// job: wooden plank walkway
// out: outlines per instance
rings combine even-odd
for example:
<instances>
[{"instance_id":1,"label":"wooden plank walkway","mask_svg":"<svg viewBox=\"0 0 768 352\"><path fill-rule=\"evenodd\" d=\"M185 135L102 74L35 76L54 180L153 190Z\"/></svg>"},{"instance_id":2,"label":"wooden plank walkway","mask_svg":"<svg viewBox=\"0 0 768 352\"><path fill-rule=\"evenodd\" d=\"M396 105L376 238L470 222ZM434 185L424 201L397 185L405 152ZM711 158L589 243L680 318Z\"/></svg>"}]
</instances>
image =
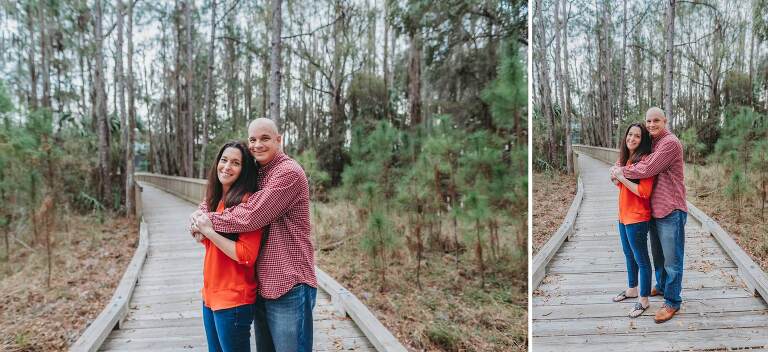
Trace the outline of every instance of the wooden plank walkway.
<instances>
[{"instance_id":1,"label":"wooden plank walkway","mask_svg":"<svg viewBox=\"0 0 768 352\"><path fill-rule=\"evenodd\" d=\"M626 286L626 268L617 229L618 191L609 180L608 171L609 165L581 153L578 162L584 186L584 199L576 220L574 234L561 247L550 263L546 277L534 291L532 299L532 351L640 351L768 348L768 306L763 298L752 296L739 276L735 265L712 236L703 231L690 215L686 227L685 270L683 278L683 304L681 310L671 321L656 325L652 316L664 301L661 297L651 297L651 307L639 318L631 319L626 316L636 300L632 299L619 303L613 303L610 298Z\"/></svg>"},{"instance_id":2,"label":"wooden plank walkway","mask_svg":"<svg viewBox=\"0 0 768 352\"><path fill-rule=\"evenodd\" d=\"M195 205L145 183L142 196L144 218L149 228L149 250L131 301L129 313L119 330L113 330L99 350L108 351L207 351L205 336L202 320L202 302L200 296L204 248L191 239L186 229L189 214L195 210ZM336 315L328 293L318 288L317 302L314 312L314 351L338 351L342 350L375 351L374 347L350 318ZM254 340L251 336L252 351L255 351Z\"/></svg>"}]
</instances>

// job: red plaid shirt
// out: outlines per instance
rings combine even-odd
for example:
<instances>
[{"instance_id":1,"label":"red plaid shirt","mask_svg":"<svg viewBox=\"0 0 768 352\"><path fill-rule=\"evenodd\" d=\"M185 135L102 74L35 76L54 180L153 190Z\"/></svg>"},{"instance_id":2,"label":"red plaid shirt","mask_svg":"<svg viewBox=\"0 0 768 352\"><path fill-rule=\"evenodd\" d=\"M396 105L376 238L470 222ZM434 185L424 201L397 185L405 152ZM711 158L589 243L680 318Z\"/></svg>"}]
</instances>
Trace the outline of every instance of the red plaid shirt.
<instances>
[{"instance_id":1,"label":"red plaid shirt","mask_svg":"<svg viewBox=\"0 0 768 352\"><path fill-rule=\"evenodd\" d=\"M278 153L273 160L259 169L260 190L249 197L247 202L226 209L221 213L209 212L204 208L213 225L214 231L228 233L240 233L253 231L270 225L266 241L257 260L257 273L259 281L259 295L268 299L277 299L297 284L303 283L317 288L317 281L314 267L314 251L310 236L309 191L307 178L301 166L295 161L282 153Z\"/></svg>"},{"instance_id":2,"label":"red plaid shirt","mask_svg":"<svg viewBox=\"0 0 768 352\"><path fill-rule=\"evenodd\" d=\"M657 176L654 188L650 199L651 211L653 218L662 218L668 215L673 211L677 209L687 212L686 191L684 180L684 166L682 145L677 137L665 129L657 137L652 139L652 153L638 163L623 168L623 173L626 178L635 179L640 179Z\"/></svg>"}]
</instances>

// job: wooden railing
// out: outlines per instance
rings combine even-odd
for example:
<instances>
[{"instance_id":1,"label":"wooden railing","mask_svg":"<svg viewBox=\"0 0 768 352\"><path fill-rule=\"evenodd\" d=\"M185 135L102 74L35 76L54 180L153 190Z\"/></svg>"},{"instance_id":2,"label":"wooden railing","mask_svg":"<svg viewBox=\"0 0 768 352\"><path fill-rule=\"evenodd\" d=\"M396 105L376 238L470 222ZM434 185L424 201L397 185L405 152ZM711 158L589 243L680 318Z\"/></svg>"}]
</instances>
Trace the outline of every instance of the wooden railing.
<instances>
[{"instance_id":1,"label":"wooden railing","mask_svg":"<svg viewBox=\"0 0 768 352\"><path fill-rule=\"evenodd\" d=\"M181 177L142 172L137 172L134 177L136 181L145 182L154 185L163 190L170 193L196 204L200 203L205 196L207 180L203 179Z\"/></svg>"},{"instance_id":2,"label":"wooden railing","mask_svg":"<svg viewBox=\"0 0 768 352\"><path fill-rule=\"evenodd\" d=\"M93 352L99 349L113 329L119 329L128 312L130 301L140 273L147 255L149 239L149 230L142 216L142 188L136 183L135 195L136 215L140 222L138 245L112 297L106 306L71 347L69 351L78 352Z\"/></svg>"},{"instance_id":3,"label":"wooden railing","mask_svg":"<svg viewBox=\"0 0 768 352\"><path fill-rule=\"evenodd\" d=\"M690 202L686 201L687 203L689 219L691 218L699 224L709 233L713 236L738 267L738 272L747 285L753 295L759 295L768 301L768 277L762 269L752 259L734 240L732 236L726 231L714 220ZM573 145L574 152L583 153L590 156L613 165L618 158L619 151L615 149L582 145Z\"/></svg>"},{"instance_id":4,"label":"wooden railing","mask_svg":"<svg viewBox=\"0 0 768 352\"><path fill-rule=\"evenodd\" d=\"M578 177L577 184L577 192L567 213L563 221L558 229L533 258L531 271L532 275L532 287L536 289L546 275L547 266L558 250L562 245L574 232L575 220L581 205L584 193L584 189L581 177Z\"/></svg>"},{"instance_id":5,"label":"wooden railing","mask_svg":"<svg viewBox=\"0 0 768 352\"><path fill-rule=\"evenodd\" d=\"M350 317L357 325L378 351L397 352L403 352L408 351L356 296L347 290L331 277L318 267L315 267L319 286L331 295L331 301L338 314ZM195 204L199 203L205 195L207 180L161 175L149 173L135 173L135 180L153 185L158 188L178 196Z\"/></svg>"}]
</instances>

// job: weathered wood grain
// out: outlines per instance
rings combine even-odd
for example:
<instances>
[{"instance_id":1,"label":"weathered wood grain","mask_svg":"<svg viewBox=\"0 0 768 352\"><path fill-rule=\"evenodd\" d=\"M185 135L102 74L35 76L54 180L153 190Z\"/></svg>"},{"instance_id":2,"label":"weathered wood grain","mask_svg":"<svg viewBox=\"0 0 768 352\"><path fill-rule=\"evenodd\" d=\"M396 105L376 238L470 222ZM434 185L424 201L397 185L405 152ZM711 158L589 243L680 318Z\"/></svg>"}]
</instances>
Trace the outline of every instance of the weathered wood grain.
<instances>
[{"instance_id":1,"label":"weathered wood grain","mask_svg":"<svg viewBox=\"0 0 768 352\"><path fill-rule=\"evenodd\" d=\"M761 273L752 266L745 265L745 269L733 260L734 252L741 261L738 248L728 241L714 237L711 233L717 232L717 226L697 214L689 216L686 226L685 271L683 277L683 304L681 310L671 321L661 324L654 324L653 314L663 303L663 297L651 297L651 306L642 317L632 319L626 316L637 299L629 299L619 303L612 302L611 298L627 286L625 261L617 231L617 191L608 178L608 164L587 155L592 150L573 148L579 152L579 172L583 181L584 195L574 225L574 231L551 258L546 269L547 274L539 284L534 286L532 301L532 351L648 351L768 348L768 305L751 283L745 282L744 272L759 278ZM606 160L612 158L608 149L602 148L595 150Z\"/></svg>"}]
</instances>

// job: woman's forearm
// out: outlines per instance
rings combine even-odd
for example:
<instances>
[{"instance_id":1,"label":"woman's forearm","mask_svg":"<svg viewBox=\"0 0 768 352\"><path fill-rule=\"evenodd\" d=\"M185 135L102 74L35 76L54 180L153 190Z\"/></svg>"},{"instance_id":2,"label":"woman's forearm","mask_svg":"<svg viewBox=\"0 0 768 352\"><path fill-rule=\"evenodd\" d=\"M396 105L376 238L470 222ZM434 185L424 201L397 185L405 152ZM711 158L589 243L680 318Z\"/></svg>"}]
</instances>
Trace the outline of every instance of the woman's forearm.
<instances>
[{"instance_id":1,"label":"woman's forearm","mask_svg":"<svg viewBox=\"0 0 768 352\"><path fill-rule=\"evenodd\" d=\"M623 184L633 193L639 196L640 196L639 190L638 188L638 184L635 183L629 180L625 177L619 177L618 180Z\"/></svg>"},{"instance_id":2,"label":"woman's forearm","mask_svg":"<svg viewBox=\"0 0 768 352\"><path fill-rule=\"evenodd\" d=\"M236 246L234 241L228 239L223 236L212 230L207 230L202 233L210 240L210 241L224 253L233 260L237 262L238 260L236 252Z\"/></svg>"}]
</instances>

